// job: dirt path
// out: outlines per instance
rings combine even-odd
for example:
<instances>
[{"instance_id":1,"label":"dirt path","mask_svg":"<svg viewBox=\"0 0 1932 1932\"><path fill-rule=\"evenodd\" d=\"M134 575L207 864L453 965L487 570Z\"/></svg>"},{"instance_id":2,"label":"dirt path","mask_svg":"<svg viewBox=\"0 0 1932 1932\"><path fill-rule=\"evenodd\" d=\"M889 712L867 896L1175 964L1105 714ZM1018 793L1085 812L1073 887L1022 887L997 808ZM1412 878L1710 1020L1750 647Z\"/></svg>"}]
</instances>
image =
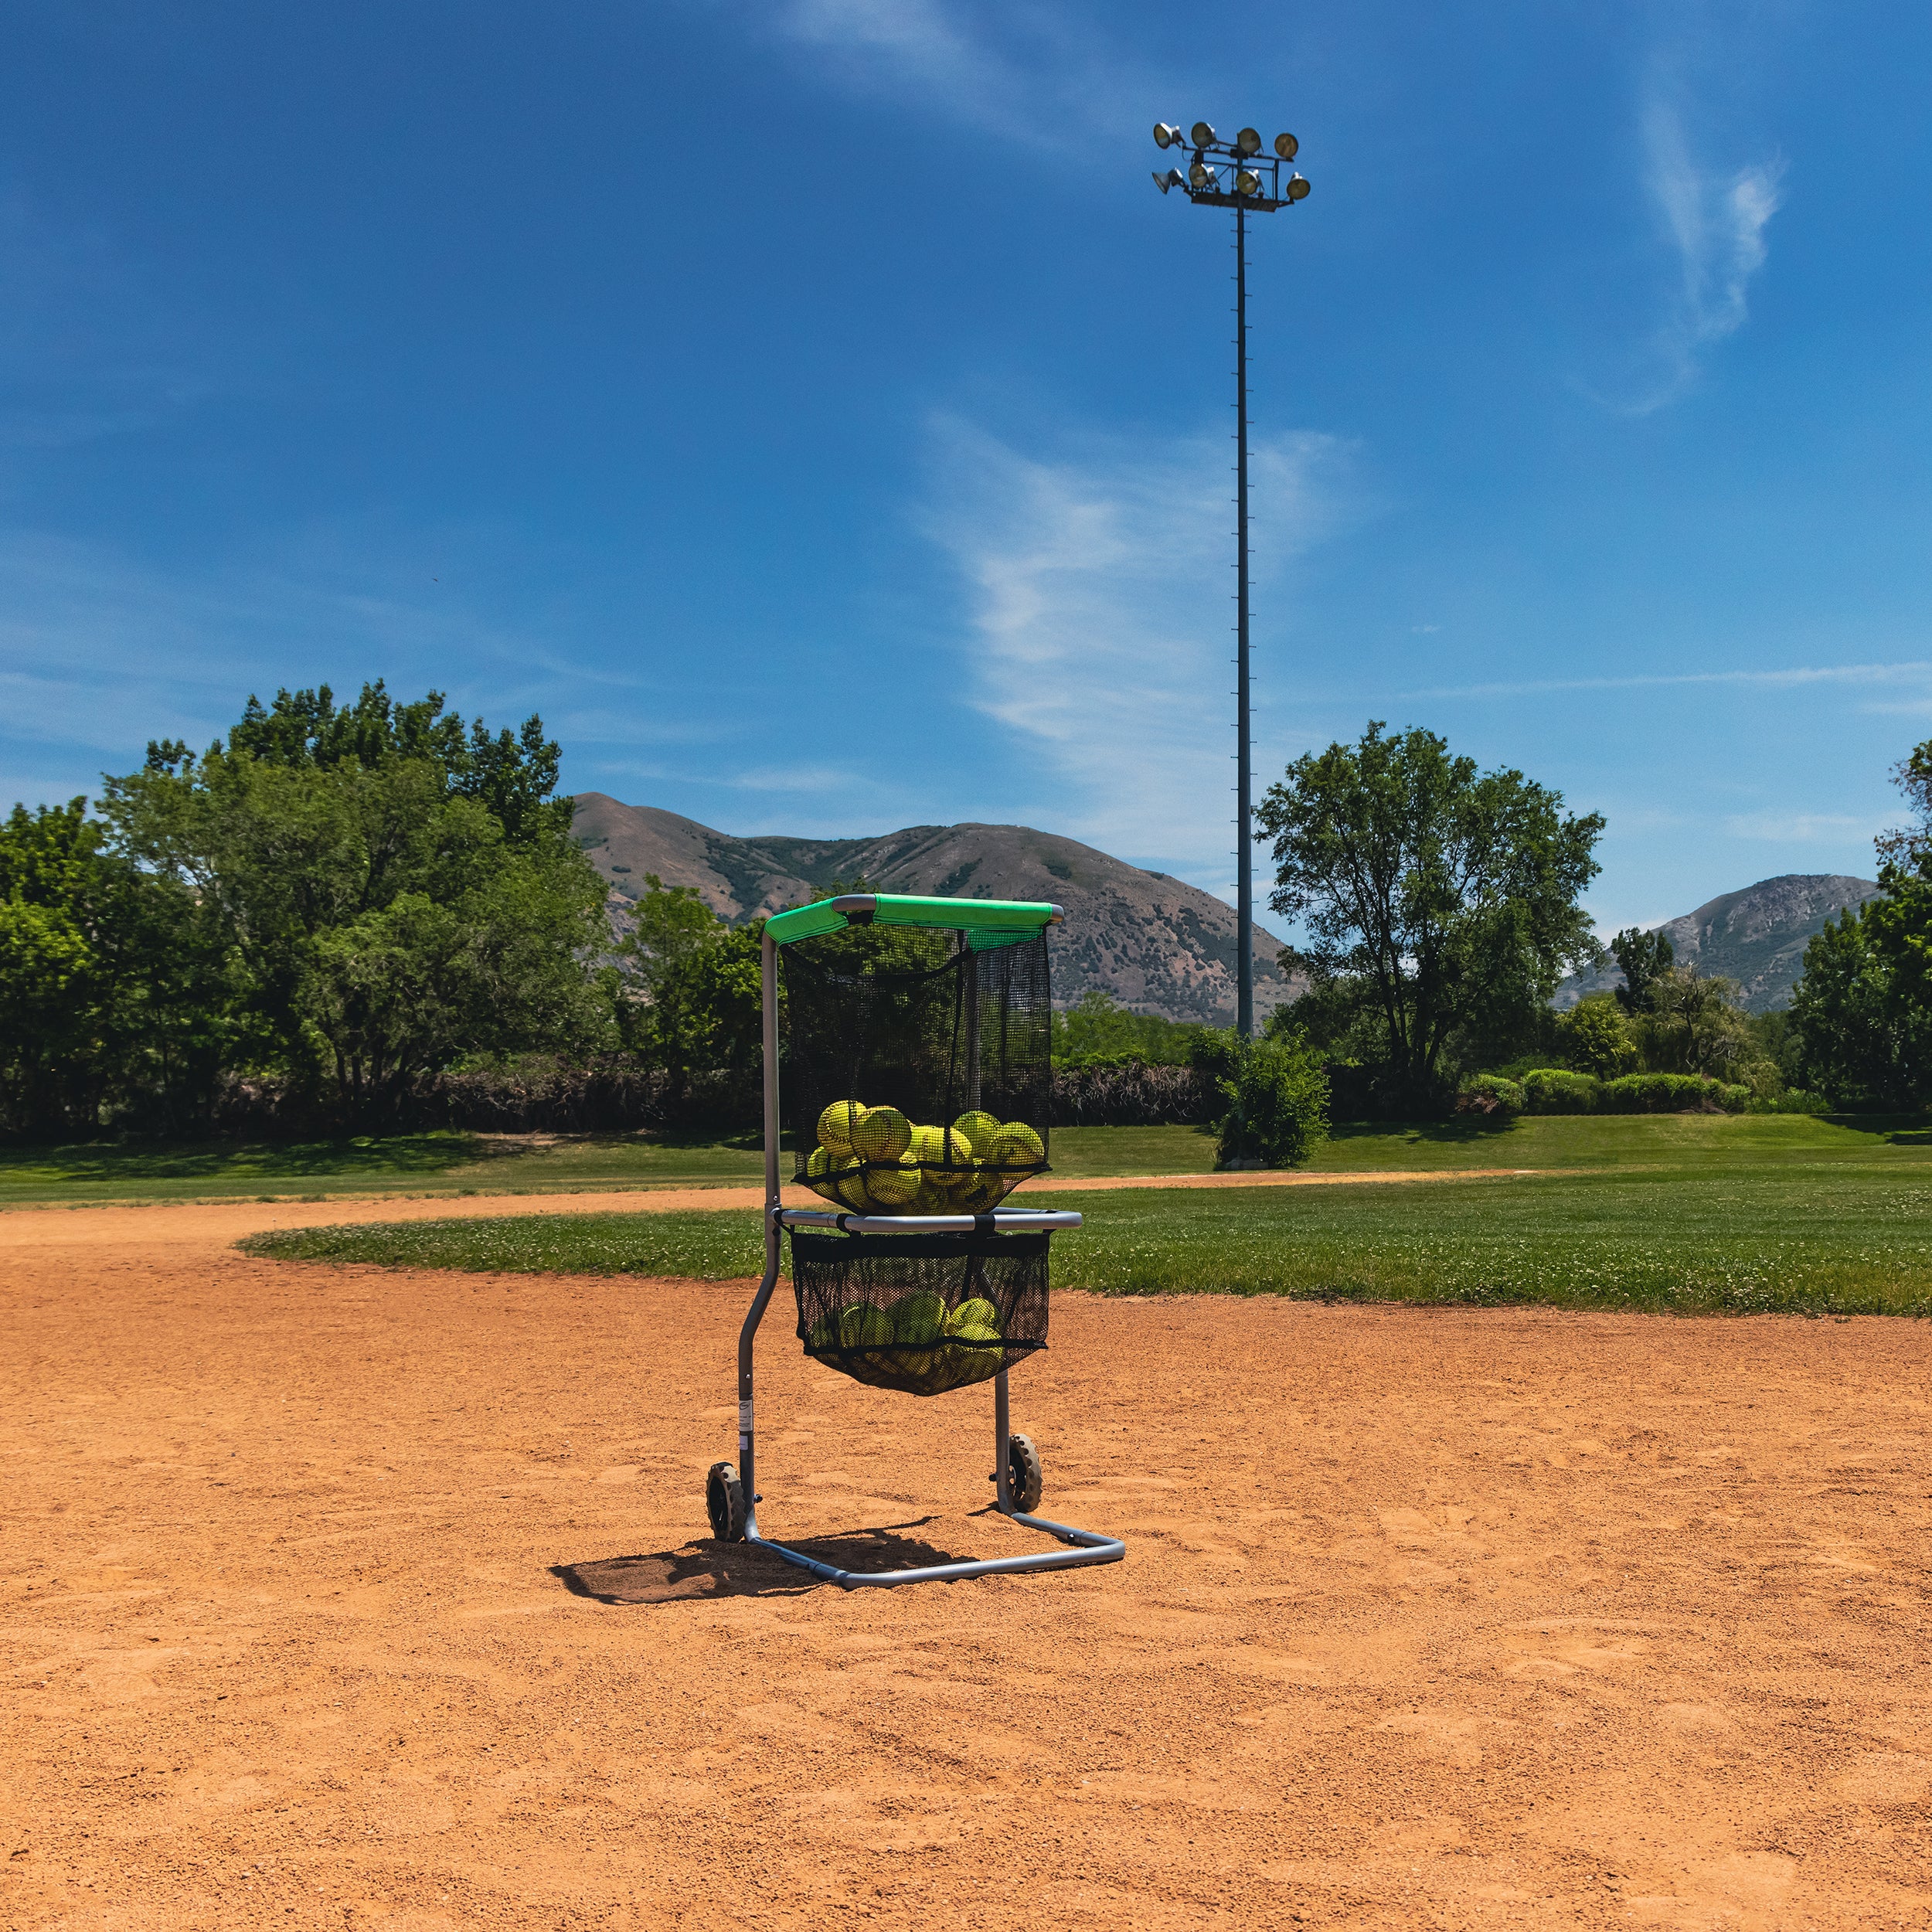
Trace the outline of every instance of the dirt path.
<instances>
[{"instance_id":1,"label":"dirt path","mask_svg":"<svg viewBox=\"0 0 1932 1932\"><path fill-rule=\"evenodd\" d=\"M1052 1349L1014 1375L1015 1414L1046 1457L1048 1512L1127 1536L1128 1560L1105 1570L852 1596L700 1540L703 1468L731 1450L739 1285L336 1270L250 1260L227 1246L240 1228L347 1216L335 1202L12 1215L1 1223L0 1928L947 1927L1048 1927L1924 1925L1932 1917L1927 1446L1932 1332L1923 1325L1323 1308L1264 1300L1056 1301ZM781 1310L760 1342L766 1526L861 1566L1010 1548L1018 1533L986 1514L990 1399L976 1390L923 1403L864 1389L801 1360ZM475 1212L587 1211L583 1196L463 1202ZM355 1204L373 1216L451 1213L447 1201Z\"/></svg>"},{"instance_id":2,"label":"dirt path","mask_svg":"<svg viewBox=\"0 0 1932 1932\"><path fill-rule=\"evenodd\" d=\"M141 1241L165 1247L232 1242L247 1233L281 1228L479 1216L760 1209L764 1199L762 1187L724 1187L602 1191L542 1195L332 1197L328 1199L111 1204L15 1208L0 1213L0 1251L48 1246L89 1247L103 1240ZM1028 1184L1027 1195L1056 1192L1265 1185L1311 1185L1527 1178L1538 1171L1509 1168L1328 1173L1279 1172L1185 1175L1105 1177L1081 1180L1049 1177ZM831 1204L808 1190L786 1185L782 1196L786 1205L822 1209Z\"/></svg>"}]
</instances>

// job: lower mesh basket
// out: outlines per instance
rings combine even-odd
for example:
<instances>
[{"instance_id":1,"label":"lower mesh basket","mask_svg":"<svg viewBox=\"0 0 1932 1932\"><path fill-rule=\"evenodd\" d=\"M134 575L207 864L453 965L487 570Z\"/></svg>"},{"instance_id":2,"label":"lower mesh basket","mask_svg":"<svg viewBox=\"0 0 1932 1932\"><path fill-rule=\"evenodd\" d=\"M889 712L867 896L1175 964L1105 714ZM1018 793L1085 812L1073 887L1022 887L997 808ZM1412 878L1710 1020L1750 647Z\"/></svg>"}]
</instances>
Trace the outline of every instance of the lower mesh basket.
<instances>
[{"instance_id":1,"label":"lower mesh basket","mask_svg":"<svg viewBox=\"0 0 1932 1932\"><path fill-rule=\"evenodd\" d=\"M920 1395L932 1395L984 1380L1047 1344L1049 1233L872 1236L810 1233L792 1230L792 1272L798 1308L798 1333L808 1355L866 1384Z\"/></svg>"}]
</instances>

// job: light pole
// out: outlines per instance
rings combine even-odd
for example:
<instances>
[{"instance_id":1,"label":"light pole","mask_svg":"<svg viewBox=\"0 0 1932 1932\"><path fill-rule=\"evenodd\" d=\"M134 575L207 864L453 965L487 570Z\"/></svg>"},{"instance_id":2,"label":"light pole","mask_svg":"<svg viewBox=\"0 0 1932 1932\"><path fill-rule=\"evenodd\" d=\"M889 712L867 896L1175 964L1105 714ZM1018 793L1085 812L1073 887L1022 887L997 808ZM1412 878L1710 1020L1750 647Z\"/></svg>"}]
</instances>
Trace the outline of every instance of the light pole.
<instances>
[{"instance_id":1,"label":"light pole","mask_svg":"<svg viewBox=\"0 0 1932 1932\"><path fill-rule=\"evenodd\" d=\"M1179 168L1155 172L1153 179L1164 195L1180 186L1197 205L1233 208L1235 216L1236 352L1237 791L1237 1032L1245 1039L1253 1033L1253 926L1250 636L1245 221L1250 211L1271 213L1306 199L1311 184L1296 172L1283 182L1281 168L1294 160L1299 144L1291 133L1276 136L1274 159L1264 158L1262 136L1253 128L1243 128L1231 142L1219 141L1209 124L1197 121L1186 137L1175 124L1156 124L1153 135L1159 148L1192 147L1191 162L1185 175Z\"/></svg>"}]
</instances>

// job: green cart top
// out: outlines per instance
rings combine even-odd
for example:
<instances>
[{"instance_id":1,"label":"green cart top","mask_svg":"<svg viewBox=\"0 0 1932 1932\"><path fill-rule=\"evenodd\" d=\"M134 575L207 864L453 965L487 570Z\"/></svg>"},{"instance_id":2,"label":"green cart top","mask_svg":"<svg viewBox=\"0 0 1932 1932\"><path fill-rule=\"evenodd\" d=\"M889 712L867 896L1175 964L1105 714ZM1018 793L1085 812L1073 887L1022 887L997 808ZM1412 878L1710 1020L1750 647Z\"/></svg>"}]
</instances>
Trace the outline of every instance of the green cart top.
<instances>
[{"instance_id":1,"label":"green cart top","mask_svg":"<svg viewBox=\"0 0 1932 1932\"><path fill-rule=\"evenodd\" d=\"M853 894L822 900L774 915L767 920L765 930L778 946L839 930L850 925L870 923L954 929L965 932L972 950L988 950L1033 938L1047 926L1062 919L1062 908L1049 903L975 899L947 899L883 894Z\"/></svg>"}]
</instances>

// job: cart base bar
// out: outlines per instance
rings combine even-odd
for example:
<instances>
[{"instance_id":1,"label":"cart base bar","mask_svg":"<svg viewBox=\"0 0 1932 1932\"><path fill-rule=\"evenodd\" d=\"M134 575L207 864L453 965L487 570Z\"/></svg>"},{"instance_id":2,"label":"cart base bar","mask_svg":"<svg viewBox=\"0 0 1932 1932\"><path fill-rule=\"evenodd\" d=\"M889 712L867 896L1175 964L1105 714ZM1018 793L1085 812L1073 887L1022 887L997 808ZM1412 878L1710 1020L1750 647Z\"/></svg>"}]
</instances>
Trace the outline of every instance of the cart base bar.
<instances>
[{"instance_id":1,"label":"cart base bar","mask_svg":"<svg viewBox=\"0 0 1932 1932\"><path fill-rule=\"evenodd\" d=\"M761 1548L815 1576L849 1590L861 1587L892 1587L910 1583L957 1580L987 1575L1073 1568L1121 1560L1126 1552L1123 1540L1070 1527L1017 1512L1002 1512L1012 1522L1050 1535L1077 1547L1054 1551L1036 1552L1011 1557L964 1562L880 1572L859 1572L842 1570L760 1536L753 1526L747 1527L745 1545Z\"/></svg>"}]
</instances>

